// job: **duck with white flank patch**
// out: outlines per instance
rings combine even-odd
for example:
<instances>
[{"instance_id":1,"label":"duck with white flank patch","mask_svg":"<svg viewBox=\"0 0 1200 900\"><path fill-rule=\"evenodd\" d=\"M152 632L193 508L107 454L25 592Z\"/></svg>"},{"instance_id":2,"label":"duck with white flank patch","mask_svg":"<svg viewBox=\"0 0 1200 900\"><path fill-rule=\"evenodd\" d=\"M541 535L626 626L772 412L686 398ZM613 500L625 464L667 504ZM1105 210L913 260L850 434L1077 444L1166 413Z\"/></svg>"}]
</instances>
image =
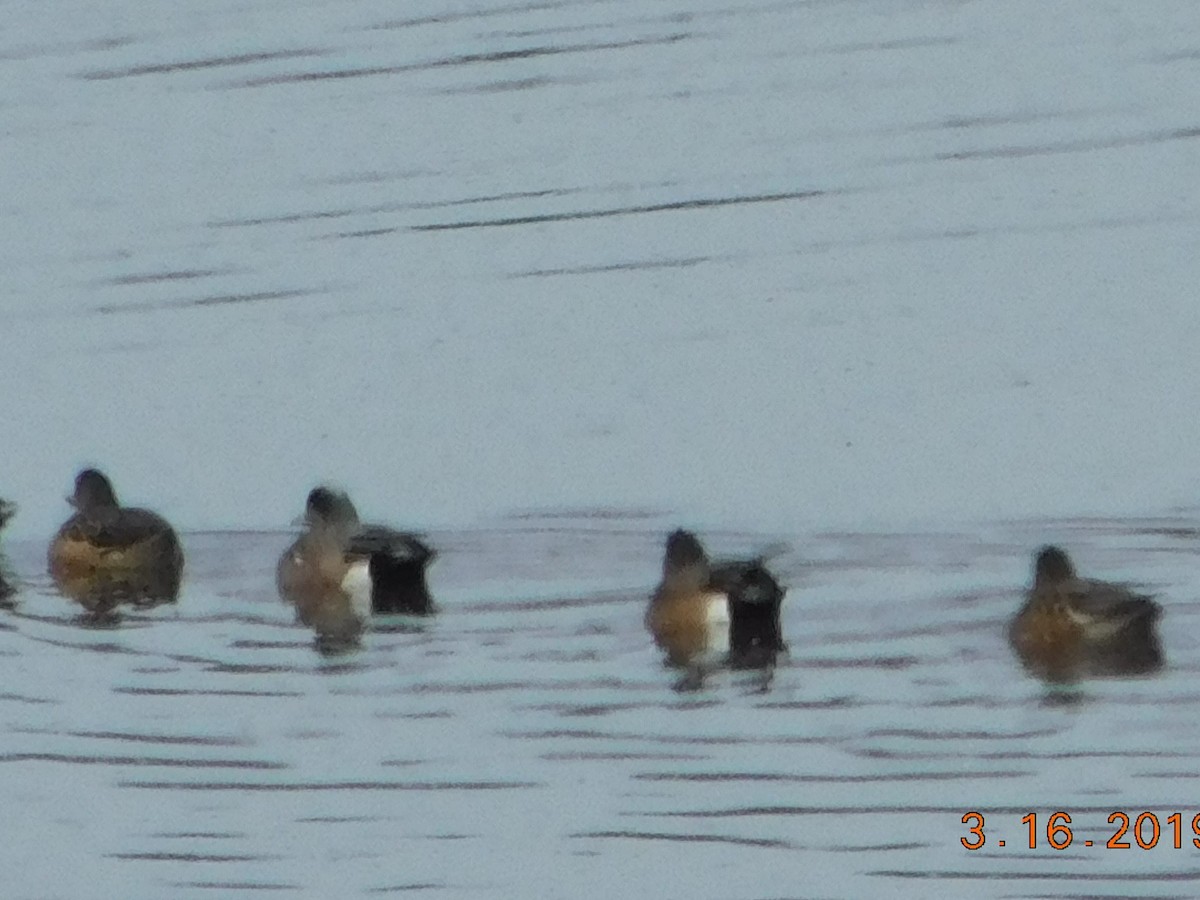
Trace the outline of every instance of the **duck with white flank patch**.
<instances>
[{"instance_id":1,"label":"duck with white flank patch","mask_svg":"<svg viewBox=\"0 0 1200 900\"><path fill-rule=\"evenodd\" d=\"M425 568L436 554L417 536L379 525L363 525L347 493L319 485L308 494L304 516L305 530L280 558L277 568L277 585L281 597L295 605L300 620L325 635L349 637L358 632L372 613L402 613L424 615L434 612L434 605L427 586Z\"/></svg>"},{"instance_id":2,"label":"duck with white flank patch","mask_svg":"<svg viewBox=\"0 0 1200 900\"><path fill-rule=\"evenodd\" d=\"M1121 585L1078 577L1068 555L1056 546L1045 546L1036 555L1033 584L1022 607L1009 626L1009 642L1027 670L1039 677L1052 682L1072 681L1089 676L1120 676L1150 674L1162 667L1163 659L1156 627L1162 608L1150 596L1137 594Z\"/></svg>"},{"instance_id":3,"label":"duck with white flank patch","mask_svg":"<svg viewBox=\"0 0 1200 900\"><path fill-rule=\"evenodd\" d=\"M763 558L712 564L695 534L679 529L667 536L662 579L652 597L645 618L646 626L672 665L682 666L726 659L733 667L756 667L770 665L778 652L786 649L780 628L780 608L785 592L766 567Z\"/></svg>"}]
</instances>

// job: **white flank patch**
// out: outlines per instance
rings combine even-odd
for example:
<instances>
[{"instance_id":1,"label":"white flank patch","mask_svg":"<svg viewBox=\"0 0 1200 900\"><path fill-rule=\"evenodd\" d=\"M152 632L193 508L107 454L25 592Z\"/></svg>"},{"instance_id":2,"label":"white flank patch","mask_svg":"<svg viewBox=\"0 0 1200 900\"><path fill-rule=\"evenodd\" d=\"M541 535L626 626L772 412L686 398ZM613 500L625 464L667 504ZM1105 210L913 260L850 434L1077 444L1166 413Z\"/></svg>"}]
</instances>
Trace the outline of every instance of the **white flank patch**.
<instances>
[{"instance_id":1,"label":"white flank patch","mask_svg":"<svg viewBox=\"0 0 1200 900\"><path fill-rule=\"evenodd\" d=\"M370 574L369 561L364 559L353 563L342 580L342 587L348 596L350 601L351 609L361 622L366 622L370 617L372 609L371 605L372 585Z\"/></svg>"},{"instance_id":2,"label":"white flank patch","mask_svg":"<svg viewBox=\"0 0 1200 900\"><path fill-rule=\"evenodd\" d=\"M728 597L723 593L714 593L706 596L707 610L706 620L707 628L706 649L711 652L727 653L730 648L730 617Z\"/></svg>"},{"instance_id":3,"label":"white flank patch","mask_svg":"<svg viewBox=\"0 0 1200 900\"><path fill-rule=\"evenodd\" d=\"M1104 619L1077 609L1067 603L1066 608L1068 616L1073 622L1081 627L1090 639L1097 640L1106 640L1114 636L1126 626L1129 620L1123 617L1114 619Z\"/></svg>"}]
</instances>

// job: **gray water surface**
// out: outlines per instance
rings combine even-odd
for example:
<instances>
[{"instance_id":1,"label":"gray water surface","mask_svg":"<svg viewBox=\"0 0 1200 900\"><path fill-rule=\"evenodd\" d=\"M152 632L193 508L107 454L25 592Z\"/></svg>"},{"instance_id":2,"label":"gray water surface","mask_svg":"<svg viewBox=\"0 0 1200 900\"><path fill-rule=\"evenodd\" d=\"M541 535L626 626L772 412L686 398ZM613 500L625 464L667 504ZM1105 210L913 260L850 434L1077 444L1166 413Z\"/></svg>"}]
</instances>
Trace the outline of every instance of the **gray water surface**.
<instances>
[{"instance_id":1,"label":"gray water surface","mask_svg":"<svg viewBox=\"0 0 1200 900\"><path fill-rule=\"evenodd\" d=\"M178 604L94 628L38 574L41 547L30 541L11 546L11 566L28 578L0 629L6 679L0 702L6 746L0 760L10 897L75 897L119 892L132 897L231 895L349 896L414 891L444 896L955 897L1192 896L1200 879L1190 822L1197 812L1196 635L1195 519L1041 521L993 525L973 533L824 533L798 537L776 566L791 589L782 619L791 650L773 672L713 672L697 689L663 666L640 622L656 574L663 527L651 517L576 514L503 520L493 526L431 535L443 552L430 574L442 610L433 620L379 620L354 651L328 657L274 594L272 563L290 536L266 533L187 534L188 581ZM1046 688L1023 673L1004 641L1004 624L1020 603L1030 544L1051 534L1069 544L1085 571L1151 584L1164 604L1167 669L1158 677ZM1112 812L1156 812L1163 831L1156 849L1106 849ZM1046 845L1045 819L1059 809L1071 814L1076 843L1063 851ZM781 537L730 533L707 536L716 552L743 553ZM962 816L973 809L986 816L984 848L964 850ZM1030 851L1022 816L1039 814L1039 847ZM1166 816L1182 812L1182 848L1174 850Z\"/></svg>"},{"instance_id":2,"label":"gray water surface","mask_svg":"<svg viewBox=\"0 0 1200 900\"><path fill-rule=\"evenodd\" d=\"M406 524L454 526L530 507L665 509L710 526L794 532L834 527L890 530L1012 516L1143 515L1197 502L1200 439L1186 406L1199 391L1198 214L1192 183L1200 161L1195 91L1200 18L1191 0L1044 3L1040 0L766 0L506 2L483 0L120 3L23 5L0 35L0 246L1 420L11 434L1 489L24 505L16 533L44 537L62 517L56 503L82 464L102 465L128 499L152 504L190 528L277 528L295 516L313 483L332 478Z\"/></svg>"},{"instance_id":3,"label":"gray water surface","mask_svg":"<svg viewBox=\"0 0 1200 900\"><path fill-rule=\"evenodd\" d=\"M1200 166L1200 11L1192 0L292 0L120 0L102 3L8 3L0 36L0 494L22 505L2 539L20 590L0 619L0 895L32 898L426 894L460 897L1195 897L1200 870L1187 828L1196 812L1197 581L1200 222L1194 185ZM381 621L353 653L325 657L275 596L271 571L310 487L327 479L345 486L368 518L428 531L442 554L430 576L443 611L431 622ZM782 543L789 656L771 675L717 672L693 692L662 666L640 622L666 532L695 526L721 555ZM1061 541L1089 574L1138 582L1160 592L1168 667L1159 677L1047 691L1019 670L1002 639L1038 544ZM43 558L76 470L103 467L125 501L159 510L183 532L189 561L180 602L96 628L48 586ZM1106 850L1111 811L1184 815L1183 848ZM1027 848L1021 817L1068 811L1085 846ZM987 815L985 846L963 849L968 809Z\"/></svg>"}]
</instances>

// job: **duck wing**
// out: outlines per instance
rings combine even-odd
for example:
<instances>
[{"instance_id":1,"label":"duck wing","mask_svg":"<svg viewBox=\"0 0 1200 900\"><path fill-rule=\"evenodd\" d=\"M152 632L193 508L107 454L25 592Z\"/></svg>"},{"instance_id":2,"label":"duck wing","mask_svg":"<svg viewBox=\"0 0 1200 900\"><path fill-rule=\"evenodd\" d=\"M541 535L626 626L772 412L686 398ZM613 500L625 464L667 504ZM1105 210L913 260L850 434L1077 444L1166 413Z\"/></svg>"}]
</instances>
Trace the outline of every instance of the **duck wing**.
<instances>
[{"instance_id":1,"label":"duck wing","mask_svg":"<svg viewBox=\"0 0 1200 900\"><path fill-rule=\"evenodd\" d=\"M755 604L776 605L782 601L785 591L766 567L762 559L757 558L751 560L723 561L713 566L710 576L710 586L727 594L732 602Z\"/></svg>"},{"instance_id":2,"label":"duck wing","mask_svg":"<svg viewBox=\"0 0 1200 900\"><path fill-rule=\"evenodd\" d=\"M371 556L382 555L397 563L407 563L417 565L425 565L436 556L436 552L425 543L424 537L416 534L397 531L382 525L364 525L349 537L347 544L347 552Z\"/></svg>"},{"instance_id":3,"label":"duck wing","mask_svg":"<svg viewBox=\"0 0 1200 900\"><path fill-rule=\"evenodd\" d=\"M766 567L763 559L723 562L716 565L711 570L711 585L727 595L730 612L730 662L736 668L758 668L774 663L776 653L788 649L783 639L780 618L781 604L786 592Z\"/></svg>"},{"instance_id":4,"label":"duck wing","mask_svg":"<svg viewBox=\"0 0 1200 900\"><path fill-rule=\"evenodd\" d=\"M418 535L397 531L380 525L365 525L349 536L345 549L348 554L369 556L372 587L372 610L377 613L405 613L425 615L434 612L435 606L426 582L425 567L437 554Z\"/></svg>"},{"instance_id":5,"label":"duck wing","mask_svg":"<svg viewBox=\"0 0 1200 900\"><path fill-rule=\"evenodd\" d=\"M1066 610L1069 616L1094 639L1102 639L1116 634L1135 624L1151 625L1161 615L1161 606L1149 595L1135 593L1120 585L1107 582L1083 579L1075 579L1063 586Z\"/></svg>"},{"instance_id":6,"label":"duck wing","mask_svg":"<svg viewBox=\"0 0 1200 900\"><path fill-rule=\"evenodd\" d=\"M174 534L169 524L157 514L140 508L118 508L74 517L63 527L63 532L71 537L85 540L100 548L125 548L150 539Z\"/></svg>"}]
</instances>

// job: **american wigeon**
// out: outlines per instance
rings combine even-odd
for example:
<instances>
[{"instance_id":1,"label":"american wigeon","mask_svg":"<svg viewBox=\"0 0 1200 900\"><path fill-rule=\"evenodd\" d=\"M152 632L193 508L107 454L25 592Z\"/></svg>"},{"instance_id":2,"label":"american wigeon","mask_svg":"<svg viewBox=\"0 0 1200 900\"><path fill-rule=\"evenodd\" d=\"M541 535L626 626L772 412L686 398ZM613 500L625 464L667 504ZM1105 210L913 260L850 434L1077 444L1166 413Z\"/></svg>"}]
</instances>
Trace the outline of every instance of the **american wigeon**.
<instances>
[{"instance_id":1,"label":"american wigeon","mask_svg":"<svg viewBox=\"0 0 1200 900\"><path fill-rule=\"evenodd\" d=\"M66 499L77 511L62 526L50 545L48 555L49 571L63 593L78 600L91 609L107 609L119 602L128 601L137 604L150 604L174 600L178 593L184 560L182 549L175 531L162 517L145 509L120 506L108 478L96 469L85 469L76 476L74 494Z\"/></svg>"},{"instance_id":2,"label":"american wigeon","mask_svg":"<svg viewBox=\"0 0 1200 900\"><path fill-rule=\"evenodd\" d=\"M780 624L780 608L785 592L760 559L711 564L696 535L684 530L675 530L666 540L662 580L652 596L644 622L672 665L685 665L724 655L733 666L760 666L772 663L777 652L785 650Z\"/></svg>"},{"instance_id":3,"label":"american wigeon","mask_svg":"<svg viewBox=\"0 0 1200 900\"><path fill-rule=\"evenodd\" d=\"M280 557L277 567L277 584L280 595L296 606L300 620L316 628L319 634L349 634L373 613L430 614L435 608L427 587L425 569L436 554L415 535L399 532L381 525L363 525L347 494L321 485L309 492L304 516L305 530Z\"/></svg>"},{"instance_id":4,"label":"american wigeon","mask_svg":"<svg viewBox=\"0 0 1200 900\"><path fill-rule=\"evenodd\" d=\"M1087 676L1148 674L1160 668L1163 661L1156 625L1162 609L1150 596L1136 594L1121 585L1078 577L1068 555L1056 546L1045 546L1038 551L1034 567L1034 580L1025 602L1009 626L1009 642L1028 671L1049 681L1070 681Z\"/></svg>"}]
</instances>

